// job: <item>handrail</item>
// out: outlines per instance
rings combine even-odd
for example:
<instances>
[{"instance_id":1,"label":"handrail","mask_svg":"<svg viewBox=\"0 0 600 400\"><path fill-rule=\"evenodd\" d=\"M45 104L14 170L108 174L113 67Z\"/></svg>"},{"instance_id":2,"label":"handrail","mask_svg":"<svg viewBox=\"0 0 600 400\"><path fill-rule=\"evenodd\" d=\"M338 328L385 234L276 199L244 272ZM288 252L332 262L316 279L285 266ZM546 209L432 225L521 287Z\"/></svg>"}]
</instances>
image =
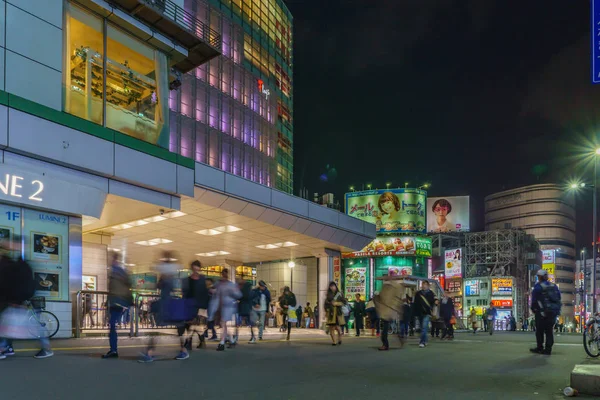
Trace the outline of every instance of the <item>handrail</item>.
<instances>
[{"instance_id":1,"label":"handrail","mask_svg":"<svg viewBox=\"0 0 600 400\"><path fill-rule=\"evenodd\" d=\"M201 39L207 42L213 47L220 50L221 44L221 38L219 33L196 18L191 14L170 0L139 0L142 2L160 12L173 21L188 31L191 32Z\"/></svg>"}]
</instances>

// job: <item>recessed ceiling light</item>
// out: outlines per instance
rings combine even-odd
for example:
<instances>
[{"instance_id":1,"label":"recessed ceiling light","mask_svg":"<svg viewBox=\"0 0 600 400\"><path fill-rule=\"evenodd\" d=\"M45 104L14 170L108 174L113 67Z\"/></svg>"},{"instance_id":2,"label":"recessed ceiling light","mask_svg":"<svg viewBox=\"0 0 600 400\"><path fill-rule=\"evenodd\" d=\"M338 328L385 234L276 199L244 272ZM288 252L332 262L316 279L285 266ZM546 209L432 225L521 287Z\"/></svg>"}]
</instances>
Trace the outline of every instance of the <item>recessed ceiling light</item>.
<instances>
[{"instance_id":1,"label":"recessed ceiling light","mask_svg":"<svg viewBox=\"0 0 600 400\"><path fill-rule=\"evenodd\" d=\"M165 244L172 243L172 241L167 239L159 238L154 238L156 239L152 239L145 241L139 241L134 243L140 245L145 246L155 246L161 244Z\"/></svg>"},{"instance_id":2,"label":"recessed ceiling light","mask_svg":"<svg viewBox=\"0 0 600 400\"><path fill-rule=\"evenodd\" d=\"M157 243L151 243L148 241L139 241L134 243L143 246L154 246L159 244Z\"/></svg>"},{"instance_id":3,"label":"recessed ceiling light","mask_svg":"<svg viewBox=\"0 0 600 400\"><path fill-rule=\"evenodd\" d=\"M257 248L264 249L274 249L282 247L282 243L278 243L276 244L272 244L260 245L256 246Z\"/></svg>"},{"instance_id":4,"label":"recessed ceiling light","mask_svg":"<svg viewBox=\"0 0 600 400\"><path fill-rule=\"evenodd\" d=\"M187 215L187 214L180 211L175 211L171 212L164 215L168 218L176 218Z\"/></svg>"},{"instance_id":5,"label":"recessed ceiling light","mask_svg":"<svg viewBox=\"0 0 600 400\"><path fill-rule=\"evenodd\" d=\"M168 219L163 216L153 216L155 217L145 218L144 221L150 222L148 223L158 222Z\"/></svg>"},{"instance_id":6,"label":"recessed ceiling light","mask_svg":"<svg viewBox=\"0 0 600 400\"><path fill-rule=\"evenodd\" d=\"M110 228L116 230L122 230L129 229L135 226L131 225L132 224L119 224L121 225L117 225Z\"/></svg>"},{"instance_id":7,"label":"recessed ceiling light","mask_svg":"<svg viewBox=\"0 0 600 400\"><path fill-rule=\"evenodd\" d=\"M226 225L228 226L224 226L215 228L214 229L218 231L230 233L228 232L235 232L240 231L243 229L230 225Z\"/></svg>"},{"instance_id":8,"label":"recessed ceiling light","mask_svg":"<svg viewBox=\"0 0 600 400\"><path fill-rule=\"evenodd\" d=\"M136 266L136 264L130 263L125 263L127 264L123 264L128 267L132 267Z\"/></svg>"},{"instance_id":9,"label":"recessed ceiling light","mask_svg":"<svg viewBox=\"0 0 600 400\"><path fill-rule=\"evenodd\" d=\"M299 244L292 242L288 241L283 243L283 247L291 247L296 246Z\"/></svg>"},{"instance_id":10,"label":"recessed ceiling light","mask_svg":"<svg viewBox=\"0 0 600 400\"><path fill-rule=\"evenodd\" d=\"M137 220L139 221L134 221L118 225L112 227L112 229L119 230L123 230L133 228L133 227L146 225L150 223L149 221L141 220Z\"/></svg>"},{"instance_id":11,"label":"recessed ceiling light","mask_svg":"<svg viewBox=\"0 0 600 400\"><path fill-rule=\"evenodd\" d=\"M232 254L226 251L212 251L214 252L198 253L195 255L202 257L212 257L220 255L225 255Z\"/></svg>"},{"instance_id":12,"label":"recessed ceiling light","mask_svg":"<svg viewBox=\"0 0 600 400\"><path fill-rule=\"evenodd\" d=\"M108 251L119 252L123 251L121 249L113 248L108 248Z\"/></svg>"},{"instance_id":13,"label":"recessed ceiling light","mask_svg":"<svg viewBox=\"0 0 600 400\"><path fill-rule=\"evenodd\" d=\"M223 233L222 231L219 231L215 229L203 229L205 230L200 230L195 232L195 233L208 236L219 235Z\"/></svg>"}]
</instances>

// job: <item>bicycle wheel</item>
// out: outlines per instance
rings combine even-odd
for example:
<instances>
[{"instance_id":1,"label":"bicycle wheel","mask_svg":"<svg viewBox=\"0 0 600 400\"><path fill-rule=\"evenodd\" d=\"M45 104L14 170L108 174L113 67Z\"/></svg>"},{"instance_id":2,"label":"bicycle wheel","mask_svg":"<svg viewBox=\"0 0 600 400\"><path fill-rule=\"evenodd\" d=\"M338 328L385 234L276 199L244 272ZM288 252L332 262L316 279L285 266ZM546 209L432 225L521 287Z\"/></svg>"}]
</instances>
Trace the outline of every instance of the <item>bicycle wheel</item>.
<instances>
[{"instance_id":1,"label":"bicycle wheel","mask_svg":"<svg viewBox=\"0 0 600 400\"><path fill-rule=\"evenodd\" d=\"M41 311L39 312L35 312L29 319L29 330L31 335L36 338L51 338L56 335L59 329L60 324L58 319L53 313L46 311Z\"/></svg>"},{"instance_id":2,"label":"bicycle wheel","mask_svg":"<svg viewBox=\"0 0 600 400\"><path fill-rule=\"evenodd\" d=\"M594 327L594 325L590 325L585 329L583 336L583 340L584 348L587 354L591 357L595 358L600 356L600 348L599 344L598 331Z\"/></svg>"}]
</instances>

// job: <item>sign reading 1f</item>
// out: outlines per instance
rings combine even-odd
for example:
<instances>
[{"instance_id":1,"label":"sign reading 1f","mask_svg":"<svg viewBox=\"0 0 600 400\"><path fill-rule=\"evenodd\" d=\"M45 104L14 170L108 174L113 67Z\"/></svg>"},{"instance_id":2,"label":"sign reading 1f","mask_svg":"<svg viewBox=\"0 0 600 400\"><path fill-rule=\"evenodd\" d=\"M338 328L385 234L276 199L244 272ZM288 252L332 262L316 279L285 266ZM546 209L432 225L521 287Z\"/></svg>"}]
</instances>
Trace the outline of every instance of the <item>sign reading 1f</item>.
<instances>
[{"instance_id":1,"label":"sign reading 1f","mask_svg":"<svg viewBox=\"0 0 600 400\"><path fill-rule=\"evenodd\" d=\"M44 201L41 195L44 190L44 185L42 181L36 179L29 182L25 182L25 178L17 175L9 174L5 174L4 177L0 177L0 193L11 197L20 198L24 196L30 200L40 202Z\"/></svg>"},{"instance_id":2,"label":"sign reading 1f","mask_svg":"<svg viewBox=\"0 0 600 400\"><path fill-rule=\"evenodd\" d=\"M591 0L591 59L592 79L592 83L596 84L600 83L600 0Z\"/></svg>"}]
</instances>

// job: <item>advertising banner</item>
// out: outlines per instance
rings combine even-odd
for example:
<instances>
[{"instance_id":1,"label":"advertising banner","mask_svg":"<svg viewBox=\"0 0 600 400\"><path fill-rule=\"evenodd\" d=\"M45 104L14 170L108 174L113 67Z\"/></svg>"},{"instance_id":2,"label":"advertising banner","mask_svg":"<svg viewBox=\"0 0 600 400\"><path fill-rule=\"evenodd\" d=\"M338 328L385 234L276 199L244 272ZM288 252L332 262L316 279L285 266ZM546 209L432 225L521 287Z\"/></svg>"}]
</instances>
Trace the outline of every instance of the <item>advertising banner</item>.
<instances>
[{"instance_id":1,"label":"advertising banner","mask_svg":"<svg viewBox=\"0 0 600 400\"><path fill-rule=\"evenodd\" d=\"M345 270L345 296L348 301L355 301L355 295L360 294L363 299L366 297L366 276L367 268L363 267L359 267L357 268L349 268Z\"/></svg>"},{"instance_id":2,"label":"advertising banner","mask_svg":"<svg viewBox=\"0 0 600 400\"><path fill-rule=\"evenodd\" d=\"M494 307L501 308L512 308L513 304L513 300L508 299L506 300L492 300L491 303L492 303Z\"/></svg>"},{"instance_id":3,"label":"advertising banner","mask_svg":"<svg viewBox=\"0 0 600 400\"><path fill-rule=\"evenodd\" d=\"M555 264L555 250L542 250L543 256L543 264Z\"/></svg>"},{"instance_id":4,"label":"advertising banner","mask_svg":"<svg viewBox=\"0 0 600 400\"><path fill-rule=\"evenodd\" d=\"M513 280L512 278L492 278L492 296L512 296Z\"/></svg>"},{"instance_id":5,"label":"advertising banner","mask_svg":"<svg viewBox=\"0 0 600 400\"><path fill-rule=\"evenodd\" d=\"M428 198L427 203L427 231L435 233L456 232L468 232L470 229L470 207L469 196L460 196L458 197L442 197Z\"/></svg>"},{"instance_id":6,"label":"advertising banner","mask_svg":"<svg viewBox=\"0 0 600 400\"><path fill-rule=\"evenodd\" d=\"M341 286L341 262L340 257L334 257L333 260L333 279L339 289Z\"/></svg>"},{"instance_id":7,"label":"advertising banner","mask_svg":"<svg viewBox=\"0 0 600 400\"><path fill-rule=\"evenodd\" d=\"M454 249L450 250L445 250L445 279L458 278L462 278L462 262L461 249Z\"/></svg>"},{"instance_id":8,"label":"advertising banner","mask_svg":"<svg viewBox=\"0 0 600 400\"><path fill-rule=\"evenodd\" d=\"M480 293L479 286L480 288L479 281L480 280L469 280L465 281L465 295L468 296L478 296Z\"/></svg>"},{"instance_id":9,"label":"advertising banner","mask_svg":"<svg viewBox=\"0 0 600 400\"><path fill-rule=\"evenodd\" d=\"M375 224L378 233L426 233L426 206L427 196L426 192L418 189L388 189L386 190L374 190L359 192L346 193L346 213L350 216Z\"/></svg>"},{"instance_id":10,"label":"advertising banner","mask_svg":"<svg viewBox=\"0 0 600 400\"><path fill-rule=\"evenodd\" d=\"M408 276L412 275L412 267L407 267L405 266L401 267L397 267L391 266L393 267L388 267L388 276Z\"/></svg>"},{"instance_id":11,"label":"advertising banner","mask_svg":"<svg viewBox=\"0 0 600 400\"><path fill-rule=\"evenodd\" d=\"M459 280L450 280L446 281L446 291L450 293L461 293L462 291L462 282Z\"/></svg>"},{"instance_id":12,"label":"advertising banner","mask_svg":"<svg viewBox=\"0 0 600 400\"><path fill-rule=\"evenodd\" d=\"M391 237L380 237L370 243L359 252L347 253L342 254L344 258L351 258L377 256L399 256L403 255L428 257L432 257L432 240L428 237L415 237L411 236L397 237L389 236Z\"/></svg>"}]
</instances>

